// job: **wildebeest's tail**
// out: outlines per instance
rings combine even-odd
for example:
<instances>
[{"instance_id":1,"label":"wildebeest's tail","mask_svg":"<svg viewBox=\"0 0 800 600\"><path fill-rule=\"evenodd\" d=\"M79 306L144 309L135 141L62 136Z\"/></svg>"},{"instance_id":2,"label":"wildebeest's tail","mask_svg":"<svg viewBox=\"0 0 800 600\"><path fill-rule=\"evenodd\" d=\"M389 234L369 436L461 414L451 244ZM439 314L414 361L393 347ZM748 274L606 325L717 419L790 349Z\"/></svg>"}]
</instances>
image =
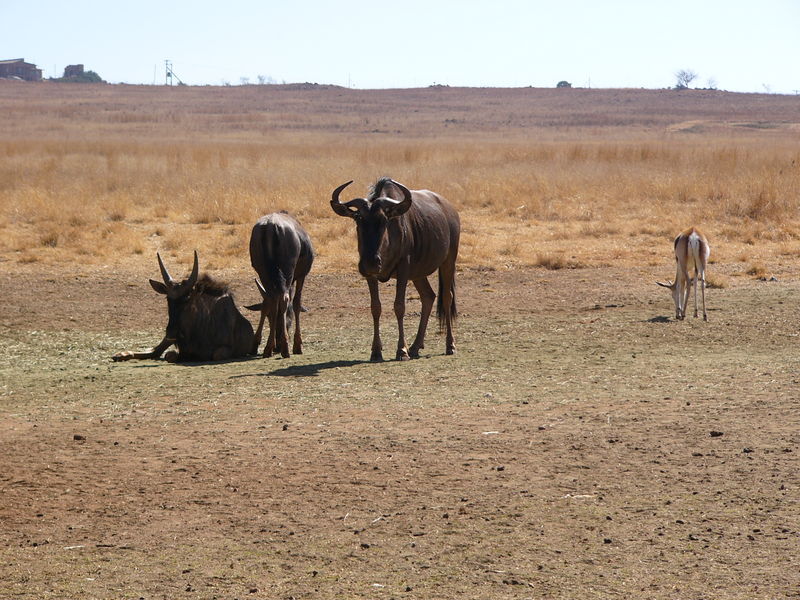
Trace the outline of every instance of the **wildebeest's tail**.
<instances>
[{"instance_id":1,"label":"wildebeest's tail","mask_svg":"<svg viewBox=\"0 0 800 600\"><path fill-rule=\"evenodd\" d=\"M444 307L443 300L444 282L440 271L439 273L439 283L437 301L437 315L438 317L440 330L444 329L448 307ZM455 284L455 279L453 276L451 291L451 304L449 308L451 320L455 322L457 315L456 295Z\"/></svg>"}]
</instances>

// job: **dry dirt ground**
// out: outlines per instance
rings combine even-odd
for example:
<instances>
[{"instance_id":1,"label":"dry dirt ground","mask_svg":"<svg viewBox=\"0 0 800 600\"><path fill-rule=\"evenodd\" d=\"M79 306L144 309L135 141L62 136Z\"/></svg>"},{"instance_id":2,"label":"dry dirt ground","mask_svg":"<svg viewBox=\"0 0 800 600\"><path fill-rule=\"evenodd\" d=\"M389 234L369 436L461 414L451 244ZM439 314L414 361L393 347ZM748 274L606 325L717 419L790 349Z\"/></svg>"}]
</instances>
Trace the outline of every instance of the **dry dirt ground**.
<instances>
[{"instance_id":1,"label":"dry dirt ground","mask_svg":"<svg viewBox=\"0 0 800 600\"><path fill-rule=\"evenodd\" d=\"M606 598L757 599L800 598L800 365L797 309L800 281L786 272L770 283L732 275L727 288L708 290L709 320L674 321L671 297L652 283L668 269L466 270L458 274L457 356L443 356L444 340L432 325L423 359L369 364L370 324L366 286L353 274L313 273L307 284L304 355L182 366L159 361L111 363L113 352L153 345L162 335L167 309L145 282L157 269L127 273L91 267L53 273L42 266L0 263L0 500L0 599L341 598ZM243 271L231 277L241 303L257 300L250 273ZM387 291L383 324L385 355L392 356L396 330ZM711 268L730 274L738 267L719 263ZM416 328L412 303L407 328Z\"/></svg>"}]
</instances>

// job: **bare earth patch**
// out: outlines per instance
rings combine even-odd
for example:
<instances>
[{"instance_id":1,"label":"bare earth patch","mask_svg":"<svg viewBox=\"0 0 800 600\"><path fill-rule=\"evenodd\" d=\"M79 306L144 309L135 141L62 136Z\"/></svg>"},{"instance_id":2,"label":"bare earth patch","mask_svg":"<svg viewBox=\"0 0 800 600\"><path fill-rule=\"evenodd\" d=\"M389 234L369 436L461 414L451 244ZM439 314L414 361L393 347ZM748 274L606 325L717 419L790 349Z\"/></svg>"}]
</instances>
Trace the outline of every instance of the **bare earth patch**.
<instances>
[{"instance_id":1,"label":"bare earth patch","mask_svg":"<svg viewBox=\"0 0 800 600\"><path fill-rule=\"evenodd\" d=\"M737 277L707 294L710 321L674 322L671 298L652 283L664 269L466 270L458 274L457 355L444 357L444 342L433 324L421 360L369 364L370 323L366 285L354 274L312 273L306 289L305 354L287 359L255 359L216 364L176 365L158 361L111 363L115 351L145 347L159 341L167 312L141 274L89 268L56 279L41 266L6 264L2 273L0 402L0 598L784 598L800 596L798 465L800 421L796 304L800 283L788 275L768 283ZM387 291L382 332L386 349L394 350L396 330ZM248 272L230 274L243 304L256 296ZM730 273L739 266L718 264L711 270ZM415 328L414 300L406 320Z\"/></svg>"}]
</instances>

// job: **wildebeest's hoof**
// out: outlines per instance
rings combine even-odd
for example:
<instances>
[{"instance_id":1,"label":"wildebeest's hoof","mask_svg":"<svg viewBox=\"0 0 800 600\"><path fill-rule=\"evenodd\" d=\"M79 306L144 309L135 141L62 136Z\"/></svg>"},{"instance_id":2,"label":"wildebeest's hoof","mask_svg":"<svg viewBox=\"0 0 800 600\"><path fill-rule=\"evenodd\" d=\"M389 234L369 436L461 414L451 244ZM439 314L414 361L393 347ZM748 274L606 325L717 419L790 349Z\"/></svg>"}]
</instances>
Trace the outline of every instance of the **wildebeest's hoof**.
<instances>
[{"instance_id":1,"label":"wildebeest's hoof","mask_svg":"<svg viewBox=\"0 0 800 600\"><path fill-rule=\"evenodd\" d=\"M455 346L453 346L446 349L446 355L453 355L456 353L455 348Z\"/></svg>"},{"instance_id":2,"label":"wildebeest's hoof","mask_svg":"<svg viewBox=\"0 0 800 600\"><path fill-rule=\"evenodd\" d=\"M378 352L372 352L370 359L371 362L382 362L383 360L382 352L380 351L376 351Z\"/></svg>"},{"instance_id":3,"label":"wildebeest's hoof","mask_svg":"<svg viewBox=\"0 0 800 600\"><path fill-rule=\"evenodd\" d=\"M164 358L167 362L174 363L178 362L179 358L179 354L177 351L171 350L167 352L166 352L164 356Z\"/></svg>"},{"instance_id":4,"label":"wildebeest's hoof","mask_svg":"<svg viewBox=\"0 0 800 600\"><path fill-rule=\"evenodd\" d=\"M419 348L415 348L413 345L409 350L409 356L414 359L419 358L420 354L419 353Z\"/></svg>"},{"instance_id":5,"label":"wildebeest's hoof","mask_svg":"<svg viewBox=\"0 0 800 600\"><path fill-rule=\"evenodd\" d=\"M410 357L408 352L404 349L400 350L398 350L396 357L396 359L402 361L406 361L410 360L411 357Z\"/></svg>"},{"instance_id":6,"label":"wildebeest's hoof","mask_svg":"<svg viewBox=\"0 0 800 600\"><path fill-rule=\"evenodd\" d=\"M134 358L134 353L131 351L124 351L115 354L111 357L114 362L126 361Z\"/></svg>"}]
</instances>

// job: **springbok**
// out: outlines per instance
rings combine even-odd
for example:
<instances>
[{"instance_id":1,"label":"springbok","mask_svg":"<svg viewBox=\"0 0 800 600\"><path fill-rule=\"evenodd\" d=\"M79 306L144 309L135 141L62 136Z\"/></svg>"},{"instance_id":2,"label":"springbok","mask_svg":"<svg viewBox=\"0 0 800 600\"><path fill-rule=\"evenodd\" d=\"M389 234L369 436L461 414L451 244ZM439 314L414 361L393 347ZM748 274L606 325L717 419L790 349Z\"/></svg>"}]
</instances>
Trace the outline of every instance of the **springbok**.
<instances>
[{"instance_id":1,"label":"springbok","mask_svg":"<svg viewBox=\"0 0 800 600\"><path fill-rule=\"evenodd\" d=\"M655 282L661 286L671 289L676 309L676 319L684 320L689 297L690 286L694 286L694 317L698 318L697 297L697 287L698 279L701 283L701 290L703 310L703 320L708 321L705 303L705 270L710 253L710 247L707 239L703 233L695 227L691 227L675 237L674 248L677 266L675 281L669 283ZM695 277L690 278L689 274L693 268Z\"/></svg>"}]
</instances>

